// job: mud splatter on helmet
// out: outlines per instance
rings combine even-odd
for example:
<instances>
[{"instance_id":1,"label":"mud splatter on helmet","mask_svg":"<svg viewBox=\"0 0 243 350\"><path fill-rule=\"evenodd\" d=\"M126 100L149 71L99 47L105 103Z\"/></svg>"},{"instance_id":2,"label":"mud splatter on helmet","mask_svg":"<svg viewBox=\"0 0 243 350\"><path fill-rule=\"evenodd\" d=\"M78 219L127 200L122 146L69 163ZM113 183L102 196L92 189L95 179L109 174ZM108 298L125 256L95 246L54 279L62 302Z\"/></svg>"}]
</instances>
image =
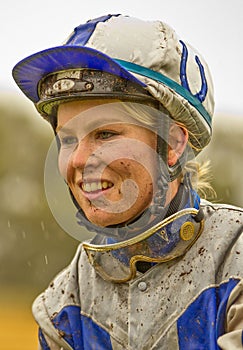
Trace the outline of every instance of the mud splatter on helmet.
<instances>
[{"instance_id":1,"label":"mud splatter on helmet","mask_svg":"<svg viewBox=\"0 0 243 350\"><path fill-rule=\"evenodd\" d=\"M153 98L158 100L176 122L184 124L188 130L191 144L197 153L209 143L211 136L211 128L214 105L212 80L207 64L198 52L183 40L180 39L171 27L160 21L146 21L122 15L107 15L90 21L75 28L64 44L37 53L26 58L17 64L13 70L14 79L26 96L35 104L38 111L47 118L55 106L64 101L83 98L111 97L139 101Z\"/></svg>"}]
</instances>

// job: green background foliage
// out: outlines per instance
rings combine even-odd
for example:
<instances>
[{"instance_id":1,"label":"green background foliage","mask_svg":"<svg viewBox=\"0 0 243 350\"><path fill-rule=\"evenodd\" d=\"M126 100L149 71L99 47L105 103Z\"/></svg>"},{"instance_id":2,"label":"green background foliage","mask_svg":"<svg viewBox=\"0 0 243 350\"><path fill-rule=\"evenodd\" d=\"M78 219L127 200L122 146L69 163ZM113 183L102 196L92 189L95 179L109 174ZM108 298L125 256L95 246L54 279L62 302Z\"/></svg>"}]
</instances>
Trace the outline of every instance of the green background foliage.
<instances>
[{"instance_id":1,"label":"green background foliage","mask_svg":"<svg viewBox=\"0 0 243 350\"><path fill-rule=\"evenodd\" d=\"M69 262L78 243L63 231L55 221L47 204L44 189L44 169L46 154L53 137L48 124L39 117L33 108L25 108L17 100L8 99L0 103L0 147L1 151L0 178L0 230L1 234L0 257L0 285L8 287L14 286L32 290L36 293L45 287L55 274Z\"/></svg>"}]
</instances>

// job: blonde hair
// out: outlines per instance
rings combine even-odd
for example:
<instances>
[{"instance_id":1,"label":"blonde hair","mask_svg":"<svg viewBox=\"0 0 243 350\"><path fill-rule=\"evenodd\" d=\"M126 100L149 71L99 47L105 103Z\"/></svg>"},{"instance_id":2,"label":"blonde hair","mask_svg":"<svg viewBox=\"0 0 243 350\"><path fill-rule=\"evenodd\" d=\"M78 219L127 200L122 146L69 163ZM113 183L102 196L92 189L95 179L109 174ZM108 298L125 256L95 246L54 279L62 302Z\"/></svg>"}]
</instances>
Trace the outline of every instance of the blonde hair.
<instances>
[{"instance_id":1,"label":"blonde hair","mask_svg":"<svg viewBox=\"0 0 243 350\"><path fill-rule=\"evenodd\" d=\"M188 161L183 168L181 181L183 182L184 176L188 172L191 176L191 180L192 186L197 192L200 196L201 198L211 200L216 198L217 196L215 191L211 184L212 178L211 165L209 160L201 162L199 162L194 160L192 161Z\"/></svg>"}]
</instances>

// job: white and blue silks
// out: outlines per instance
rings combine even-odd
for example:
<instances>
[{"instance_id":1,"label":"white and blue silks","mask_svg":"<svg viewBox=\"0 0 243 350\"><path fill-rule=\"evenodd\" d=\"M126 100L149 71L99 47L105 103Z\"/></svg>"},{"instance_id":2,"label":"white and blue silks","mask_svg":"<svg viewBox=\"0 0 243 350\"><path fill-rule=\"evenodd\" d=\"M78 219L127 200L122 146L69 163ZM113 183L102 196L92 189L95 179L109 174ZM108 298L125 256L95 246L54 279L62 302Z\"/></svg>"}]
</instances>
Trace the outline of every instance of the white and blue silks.
<instances>
[{"instance_id":1,"label":"white and blue silks","mask_svg":"<svg viewBox=\"0 0 243 350\"><path fill-rule=\"evenodd\" d=\"M235 207L210 203L202 201L201 205L205 219L204 230L184 256L167 262L155 264L144 273L137 271L134 278L124 284L104 280L90 262L81 243L74 258L70 265L58 275L44 293L37 298L33 306L33 312L40 327L40 343L43 350L54 349L110 350L132 349L155 350L196 350L242 349L242 312L243 308L242 255L242 210ZM111 266L118 259L113 255L109 256Z\"/></svg>"}]
</instances>

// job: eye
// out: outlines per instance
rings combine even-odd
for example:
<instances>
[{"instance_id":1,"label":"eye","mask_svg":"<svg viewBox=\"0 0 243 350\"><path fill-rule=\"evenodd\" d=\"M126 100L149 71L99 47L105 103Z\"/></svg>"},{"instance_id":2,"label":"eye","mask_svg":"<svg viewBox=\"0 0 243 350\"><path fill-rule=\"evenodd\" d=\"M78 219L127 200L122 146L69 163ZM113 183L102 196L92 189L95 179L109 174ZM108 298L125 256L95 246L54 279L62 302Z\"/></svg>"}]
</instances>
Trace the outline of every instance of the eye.
<instances>
[{"instance_id":1,"label":"eye","mask_svg":"<svg viewBox=\"0 0 243 350\"><path fill-rule=\"evenodd\" d=\"M77 143L78 141L77 137L73 136L62 136L64 137L60 137L60 142L62 146L69 146Z\"/></svg>"},{"instance_id":2,"label":"eye","mask_svg":"<svg viewBox=\"0 0 243 350\"><path fill-rule=\"evenodd\" d=\"M110 131L105 130L97 132L97 136L96 134L97 139L101 139L103 140L108 139L116 135L117 135L117 133Z\"/></svg>"}]
</instances>

